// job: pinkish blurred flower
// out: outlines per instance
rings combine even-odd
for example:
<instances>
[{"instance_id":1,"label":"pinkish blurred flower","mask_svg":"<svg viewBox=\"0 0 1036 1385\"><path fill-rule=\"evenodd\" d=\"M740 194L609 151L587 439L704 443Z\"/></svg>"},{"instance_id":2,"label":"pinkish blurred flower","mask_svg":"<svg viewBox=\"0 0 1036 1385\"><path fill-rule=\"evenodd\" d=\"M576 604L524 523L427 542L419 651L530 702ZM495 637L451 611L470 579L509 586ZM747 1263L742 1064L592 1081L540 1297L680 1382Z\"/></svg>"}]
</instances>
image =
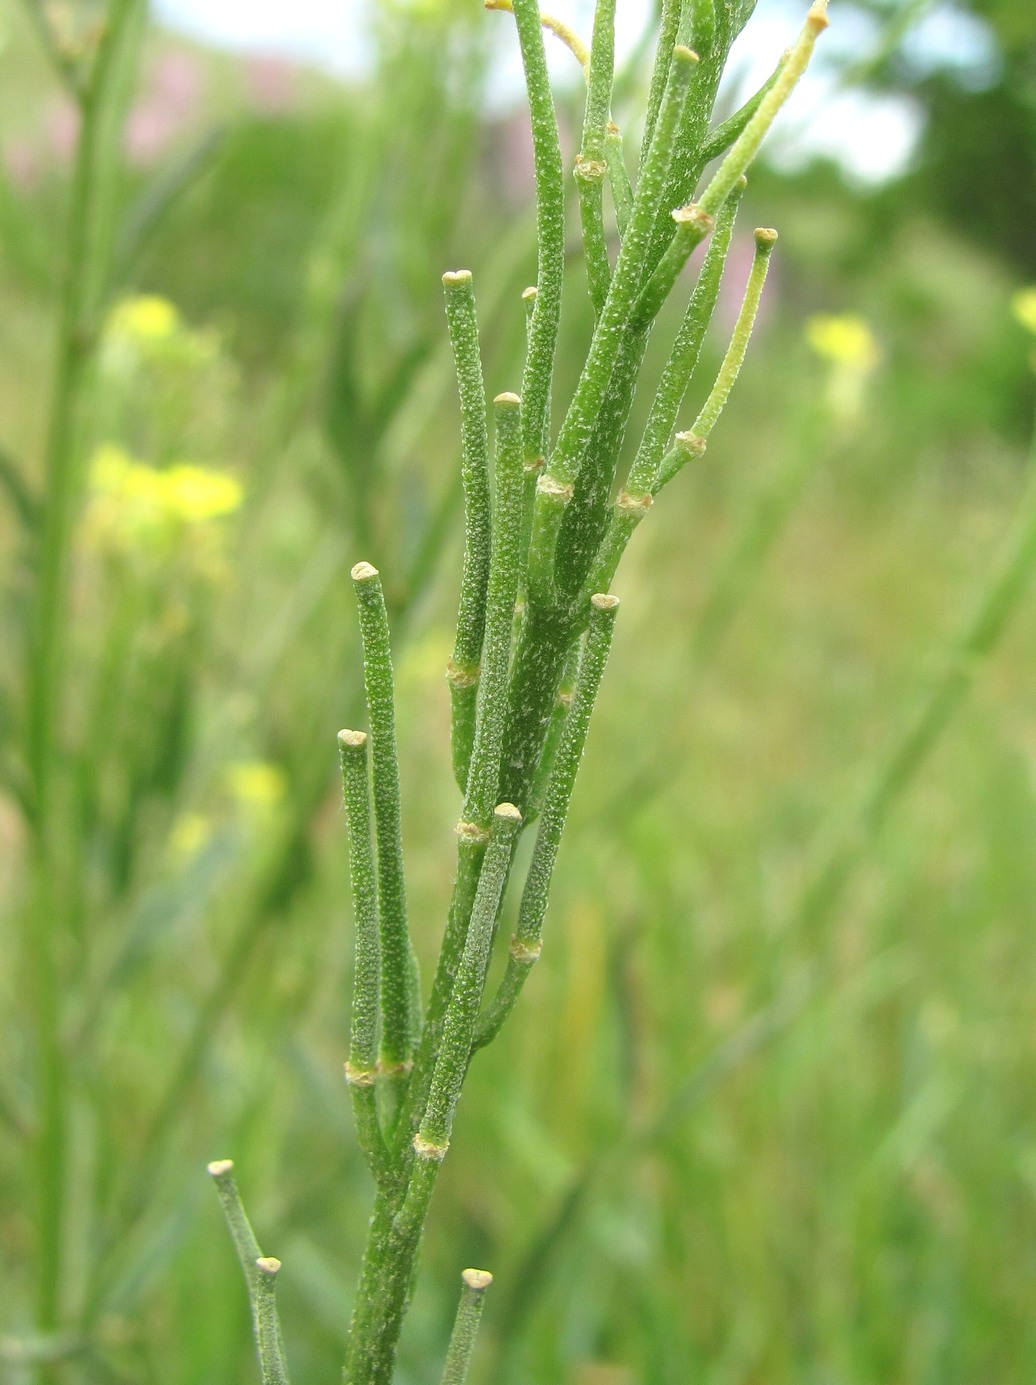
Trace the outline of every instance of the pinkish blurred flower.
<instances>
[{"instance_id":1,"label":"pinkish blurred flower","mask_svg":"<svg viewBox=\"0 0 1036 1385\"><path fill-rule=\"evenodd\" d=\"M282 112L290 109L296 102L296 67L285 59L272 55L255 55L246 60L244 74L247 93L250 104L257 110L270 113Z\"/></svg>"},{"instance_id":2,"label":"pinkish blurred flower","mask_svg":"<svg viewBox=\"0 0 1036 1385\"><path fill-rule=\"evenodd\" d=\"M23 139L12 139L4 143L2 153L3 166L8 180L13 187L22 192L29 192L38 180L41 169L41 161L38 150L30 143Z\"/></svg>"},{"instance_id":3,"label":"pinkish blurred flower","mask_svg":"<svg viewBox=\"0 0 1036 1385\"><path fill-rule=\"evenodd\" d=\"M134 106L127 117L124 140L126 154L130 163L138 167L146 167L157 160L182 126L184 120L177 114L169 111L150 101L143 101Z\"/></svg>"},{"instance_id":4,"label":"pinkish blurred flower","mask_svg":"<svg viewBox=\"0 0 1036 1385\"><path fill-rule=\"evenodd\" d=\"M146 166L155 162L191 119L199 100L202 84L202 73L198 62L188 54L172 52L161 55L151 67L143 95L128 114L125 133L125 148L128 160L136 166Z\"/></svg>"},{"instance_id":5,"label":"pinkish blurred flower","mask_svg":"<svg viewBox=\"0 0 1036 1385\"><path fill-rule=\"evenodd\" d=\"M50 104L45 114L45 129L49 143L59 163L67 164L71 159L78 135L79 125L79 113L70 100L59 98Z\"/></svg>"},{"instance_id":6,"label":"pinkish blurred flower","mask_svg":"<svg viewBox=\"0 0 1036 1385\"><path fill-rule=\"evenodd\" d=\"M150 70L147 96L171 111L183 116L189 114L197 104L202 85L202 70L197 60L189 54L181 52L168 52L158 57Z\"/></svg>"}]
</instances>

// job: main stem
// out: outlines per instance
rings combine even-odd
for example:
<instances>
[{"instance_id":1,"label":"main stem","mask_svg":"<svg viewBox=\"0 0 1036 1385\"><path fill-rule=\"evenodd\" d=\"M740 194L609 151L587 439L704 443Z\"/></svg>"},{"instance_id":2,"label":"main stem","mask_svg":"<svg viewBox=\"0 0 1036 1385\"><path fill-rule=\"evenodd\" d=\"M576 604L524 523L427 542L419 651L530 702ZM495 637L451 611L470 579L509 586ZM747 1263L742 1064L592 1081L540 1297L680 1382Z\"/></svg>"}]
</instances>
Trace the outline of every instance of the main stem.
<instances>
[{"instance_id":1,"label":"main stem","mask_svg":"<svg viewBox=\"0 0 1036 1385\"><path fill-rule=\"evenodd\" d=\"M62 288L52 396L44 459L44 498L32 626L27 654L26 758L30 775L33 885L28 933L29 967L36 990L36 1035L39 1105L36 1159L39 1235L37 1317L40 1333L53 1332L59 1322L65 1170L64 1064L61 1037L61 899L56 883L60 878L58 806L55 801L59 775L57 741L64 662L71 544L77 491L77 463L84 400L96 327L92 290L102 276L96 231L102 214L99 166L103 153L103 104L110 57L130 8L123 3L109 19L112 26L79 97L80 123L70 199L65 273ZM39 1378L46 1382L52 1373L44 1367Z\"/></svg>"}]
</instances>

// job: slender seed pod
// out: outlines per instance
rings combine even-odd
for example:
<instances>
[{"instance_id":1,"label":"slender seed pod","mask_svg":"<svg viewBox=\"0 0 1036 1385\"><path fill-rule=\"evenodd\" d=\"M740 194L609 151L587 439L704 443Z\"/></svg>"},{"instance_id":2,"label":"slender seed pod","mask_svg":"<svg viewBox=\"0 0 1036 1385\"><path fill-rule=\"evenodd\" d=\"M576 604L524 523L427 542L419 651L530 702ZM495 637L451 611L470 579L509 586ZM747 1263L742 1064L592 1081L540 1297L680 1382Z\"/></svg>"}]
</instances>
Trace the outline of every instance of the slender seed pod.
<instances>
[{"instance_id":1,"label":"slender seed pod","mask_svg":"<svg viewBox=\"0 0 1036 1385\"><path fill-rule=\"evenodd\" d=\"M223 1159L210 1162L206 1168L214 1182L227 1225L244 1275L248 1291L254 1331L258 1341L257 1288L257 1261L262 1254L236 1184L233 1160Z\"/></svg>"},{"instance_id":2,"label":"slender seed pod","mask_svg":"<svg viewBox=\"0 0 1036 1385\"><path fill-rule=\"evenodd\" d=\"M462 1288L456 1316L447 1354L441 1385L465 1385L467 1380L487 1291L492 1282L492 1275L487 1271L468 1268L462 1272Z\"/></svg>"},{"instance_id":3,"label":"slender seed pod","mask_svg":"<svg viewBox=\"0 0 1036 1385\"><path fill-rule=\"evenodd\" d=\"M263 1256L243 1205L233 1172L233 1161L224 1159L210 1162L206 1168L214 1182L246 1283L263 1385L288 1385L280 1326L273 1294L273 1282L281 1262Z\"/></svg>"},{"instance_id":4,"label":"slender seed pod","mask_svg":"<svg viewBox=\"0 0 1036 1385\"><path fill-rule=\"evenodd\" d=\"M573 703L567 718L544 800L541 821L520 904L518 923L511 945L507 969L494 998L479 1019L473 1042L475 1049L491 1041L510 1012L541 949L542 932L551 880L591 717L610 647L619 600L611 595L595 594L591 602L591 614Z\"/></svg>"},{"instance_id":5,"label":"slender seed pod","mask_svg":"<svg viewBox=\"0 0 1036 1385\"><path fill-rule=\"evenodd\" d=\"M694 250L713 230L716 220L709 214L693 204L673 211L672 217L677 229L665 253L634 305L630 320L630 330L642 331L657 315Z\"/></svg>"},{"instance_id":6,"label":"slender seed pod","mask_svg":"<svg viewBox=\"0 0 1036 1385\"><path fill-rule=\"evenodd\" d=\"M521 402L515 394L502 394L493 402L496 427L493 549L488 588L485 641L475 737L462 816L457 825L458 845L457 872L446 928L407 1105L407 1117L413 1122L421 1117L440 1048L441 1033L469 928L486 850L490 840L500 772L512 632L521 566L522 509L524 476L522 457ZM399 1123L399 1142L410 1139L406 1122Z\"/></svg>"},{"instance_id":7,"label":"slender seed pod","mask_svg":"<svg viewBox=\"0 0 1036 1385\"><path fill-rule=\"evenodd\" d=\"M743 178L721 210L699 277L657 388L642 439L625 484L613 506L608 528L577 604L580 609L586 609L591 593L609 588L626 545L650 507L656 474L671 436L684 395L697 364L707 330L713 314L732 237L736 213L746 182Z\"/></svg>"},{"instance_id":8,"label":"slender seed pod","mask_svg":"<svg viewBox=\"0 0 1036 1385\"><path fill-rule=\"evenodd\" d=\"M487 591L485 635L474 744L462 818L485 832L489 827L496 796L506 705L506 691L513 621L521 570L521 518L524 474L521 447L522 400L510 392L497 396L493 404L496 432L495 465L496 490L493 523L492 554Z\"/></svg>"},{"instance_id":9,"label":"slender seed pod","mask_svg":"<svg viewBox=\"0 0 1036 1385\"><path fill-rule=\"evenodd\" d=\"M443 275L447 322L453 351L460 396L462 453L461 472L464 497L465 545L456 635L447 675L450 688L452 716L451 741L454 773L462 793L465 789L474 733L475 713L485 618L485 607L491 548L491 513L486 393L483 376L471 272L457 271Z\"/></svg>"},{"instance_id":10,"label":"slender seed pod","mask_svg":"<svg viewBox=\"0 0 1036 1385\"><path fill-rule=\"evenodd\" d=\"M604 149L614 72L615 16L616 0L598 0L594 23L581 150L575 168L589 292L595 316L599 316L606 298L611 276L604 231L603 184L607 171Z\"/></svg>"},{"instance_id":11,"label":"slender seed pod","mask_svg":"<svg viewBox=\"0 0 1036 1385\"><path fill-rule=\"evenodd\" d=\"M257 1284L258 1351L261 1371L262 1385L290 1385L286 1363L275 1295L276 1280L282 1263L274 1257L259 1257L256 1262Z\"/></svg>"},{"instance_id":12,"label":"slender seed pod","mask_svg":"<svg viewBox=\"0 0 1036 1385\"><path fill-rule=\"evenodd\" d=\"M708 213L715 215L753 159L779 111L790 95L807 66L818 36L829 25L826 14L827 0L814 0L798 40L788 54L773 84L764 96L699 200L699 206Z\"/></svg>"},{"instance_id":13,"label":"slender seed pod","mask_svg":"<svg viewBox=\"0 0 1036 1385\"><path fill-rule=\"evenodd\" d=\"M577 641L573 645L563 672L550 722L545 739L539 765L533 783L525 821L527 826L539 816L543 798L555 760L560 740L573 700L575 687L577 683L582 642Z\"/></svg>"},{"instance_id":14,"label":"slender seed pod","mask_svg":"<svg viewBox=\"0 0 1036 1385\"><path fill-rule=\"evenodd\" d=\"M786 53L764 85L735 112L711 131L701 152L701 161L704 166L724 154L742 133L765 98L774 87L787 60Z\"/></svg>"},{"instance_id":15,"label":"slender seed pod","mask_svg":"<svg viewBox=\"0 0 1036 1385\"><path fill-rule=\"evenodd\" d=\"M444 1025L427 1105L416 1140L426 1147L445 1149L448 1145L456 1106L467 1070L477 1018L482 998L494 930L514 846L522 821L520 813L512 804L503 803L495 810L492 837L484 859L461 961L457 971Z\"/></svg>"},{"instance_id":16,"label":"slender seed pod","mask_svg":"<svg viewBox=\"0 0 1036 1385\"><path fill-rule=\"evenodd\" d=\"M703 455L708 438L724 407L743 364L764 287L770 255L779 235L771 228L758 228L755 232L756 249L743 300L730 342L712 389L692 428L686 432L677 434L675 444L662 460L653 489L655 495L679 471L689 457Z\"/></svg>"},{"instance_id":17,"label":"slender seed pod","mask_svg":"<svg viewBox=\"0 0 1036 1385\"><path fill-rule=\"evenodd\" d=\"M680 46L674 48L667 86L649 156L643 168L627 230L584 368L546 471L537 482L528 564L530 596L544 606L553 604L555 555L565 507L574 495L574 487L618 357L626 339L623 329L637 297L642 259L667 174L673 142L697 62L697 54Z\"/></svg>"},{"instance_id":18,"label":"slender seed pod","mask_svg":"<svg viewBox=\"0 0 1036 1385\"><path fill-rule=\"evenodd\" d=\"M380 1004L381 1014L380 1061L384 1071L401 1079L408 1071L418 1030L416 963L409 937L400 824L400 794L395 729L393 677L387 616L379 572L367 562L354 565L351 575L356 593L363 650L364 676L371 736L374 820L376 829L381 974L380 979Z\"/></svg>"},{"instance_id":19,"label":"slender seed pod","mask_svg":"<svg viewBox=\"0 0 1036 1385\"><path fill-rule=\"evenodd\" d=\"M662 7L659 37L649 90L641 157L642 166L646 159L653 143L653 136L668 78L672 52L677 40L682 0L662 0Z\"/></svg>"},{"instance_id":20,"label":"slender seed pod","mask_svg":"<svg viewBox=\"0 0 1036 1385\"><path fill-rule=\"evenodd\" d=\"M522 55L531 119L536 186L538 263L537 270L537 292L530 332L531 339L522 382L524 456L529 462L546 456L549 448L551 383L560 315L564 264L564 181L557 122L547 69L537 0L512 0Z\"/></svg>"},{"instance_id":21,"label":"slender seed pod","mask_svg":"<svg viewBox=\"0 0 1036 1385\"><path fill-rule=\"evenodd\" d=\"M623 338L622 328L632 309L640 288L641 261L665 182L674 138L698 60L691 50L678 46L673 52L670 73L654 139L639 181L631 216L607 298L575 395L561 430L548 472L541 478L539 489L549 495L550 486L570 486L578 474L583 449L588 439Z\"/></svg>"},{"instance_id":22,"label":"slender seed pod","mask_svg":"<svg viewBox=\"0 0 1036 1385\"><path fill-rule=\"evenodd\" d=\"M388 1156L378 1118L375 1084L379 1074L377 1036L380 1001L380 953L375 866L372 852L366 733L343 729L338 735L348 830L350 875L355 925L354 973L349 1058L345 1067L356 1123L358 1140L372 1174L380 1183L388 1177Z\"/></svg>"},{"instance_id":23,"label":"slender seed pod","mask_svg":"<svg viewBox=\"0 0 1036 1385\"><path fill-rule=\"evenodd\" d=\"M621 131L614 122L609 121L606 128L604 144L604 156L620 239L626 233L633 205L633 194L625 161Z\"/></svg>"}]
</instances>

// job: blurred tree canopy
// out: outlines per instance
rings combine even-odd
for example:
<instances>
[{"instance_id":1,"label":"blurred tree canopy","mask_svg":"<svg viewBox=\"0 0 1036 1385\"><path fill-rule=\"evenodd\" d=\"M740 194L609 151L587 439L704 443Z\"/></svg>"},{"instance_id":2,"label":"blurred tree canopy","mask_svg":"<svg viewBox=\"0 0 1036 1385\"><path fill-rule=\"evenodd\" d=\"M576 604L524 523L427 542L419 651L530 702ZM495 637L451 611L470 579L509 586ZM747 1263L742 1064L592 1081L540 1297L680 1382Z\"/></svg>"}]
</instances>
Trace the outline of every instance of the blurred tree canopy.
<instances>
[{"instance_id":1,"label":"blurred tree canopy","mask_svg":"<svg viewBox=\"0 0 1036 1385\"><path fill-rule=\"evenodd\" d=\"M1029 0L959 0L939 6L908 0L858 0L857 8L876 17L895 32L906 30L906 41L892 45L865 76L864 84L878 90L906 93L922 107L926 118L914 166L909 174L910 196L917 206L936 214L968 239L1005 258L1026 276L1036 275L1036 109L1036 6ZM924 62L908 38L914 19L920 25L937 14L958 21L964 49L945 62ZM980 33L969 19L986 29L993 60L982 43L973 43Z\"/></svg>"}]
</instances>

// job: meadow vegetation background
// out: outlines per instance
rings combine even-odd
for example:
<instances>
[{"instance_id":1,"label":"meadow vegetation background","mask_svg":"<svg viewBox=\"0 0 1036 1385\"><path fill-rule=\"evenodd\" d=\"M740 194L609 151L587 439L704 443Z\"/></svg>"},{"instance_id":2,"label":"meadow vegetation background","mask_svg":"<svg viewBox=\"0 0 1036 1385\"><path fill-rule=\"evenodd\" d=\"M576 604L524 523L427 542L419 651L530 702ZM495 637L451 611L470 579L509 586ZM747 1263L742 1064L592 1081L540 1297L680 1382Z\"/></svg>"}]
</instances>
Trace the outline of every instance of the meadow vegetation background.
<instances>
[{"instance_id":1,"label":"meadow vegetation background","mask_svg":"<svg viewBox=\"0 0 1036 1385\"><path fill-rule=\"evenodd\" d=\"M972 0L996 60L918 65L897 29L925 6L839 1L831 16L877 15L879 38L843 80L911 94L926 123L909 171L876 187L854 186L833 161L753 171L740 226L775 225L782 235L735 407L638 536L616 586L624 606L554 887L544 958L503 1036L475 1061L425 1243L421 1285L402 1343L400 1385L432 1380L450 1328L460 1267L485 1264L497 1276L483 1324L479 1379L590 1385L1021 1385L1036 1374L1036 985L1032 964L1036 858L1036 597L1024 601L951 722L880 817L839 847L861 790L924 700L1010 529L1027 481L1036 344L1036 19L1027 0ZM524 342L520 292L534 276L533 200L525 114L485 103L494 53L514 40L508 17L454 4L370 5L371 69L348 83L272 59L233 59L149 28L127 107L109 241L113 286L88 397L58 746L62 834L54 926L61 1106L56 1285L40 1286L39 997L30 897L24 657L75 122L27 15L9 0L0 21L0 446L3 649L0 677L0 1012L0 1213L3 1267L0 1375L14 1382L190 1385L256 1380L245 1295L203 1166L231 1155L264 1246L284 1259L279 1295L296 1380L335 1380L371 1192L342 1079L352 949L335 731L363 716L350 566L363 557L382 569L396 640L407 859L416 945L430 966L445 913L457 797L450 768L446 682L460 549L457 407L438 281L445 268L474 270L491 390L516 388ZM591 327L574 238L559 360ZM575 65L557 94L572 154L582 100Z\"/></svg>"}]
</instances>

